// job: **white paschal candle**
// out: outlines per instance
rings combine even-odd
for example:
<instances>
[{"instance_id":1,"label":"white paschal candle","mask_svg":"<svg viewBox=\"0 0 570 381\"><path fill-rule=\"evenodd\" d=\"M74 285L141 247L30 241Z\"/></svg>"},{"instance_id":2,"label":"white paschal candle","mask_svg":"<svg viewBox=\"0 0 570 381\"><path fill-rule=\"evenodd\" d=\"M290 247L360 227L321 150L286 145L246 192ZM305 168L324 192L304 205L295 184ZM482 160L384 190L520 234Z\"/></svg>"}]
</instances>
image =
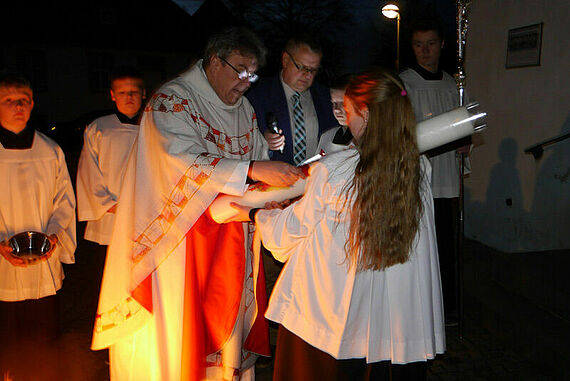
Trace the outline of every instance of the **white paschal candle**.
<instances>
[{"instance_id":1,"label":"white paschal candle","mask_svg":"<svg viewBox=\"0 0 570 381\"><path fill-rule=\"evenodd\" d=\"M472 134L474 127L471 121L466 121L470 116L465 108L458 108L451 111L426 120L417 124L416 129L417 142L420 154L429 150L459 139Z\"/></svg>"},{"instance_id":2,"label":"white paschal candle","mask_svg":"<svg viewBox=\"0 0 570 381\"><path fill-rule=\"evenodd\" d=\"M260 183L251 184L243 196L237 196L221 195L210 205L209 212L213 220L217 223L223 223L230 218L237 215L237 210L233 208L230 204L232 202L251 207L263 207L268 202L275 201L279 202L297 197L304 193L306 179L300 179L290 187L275 187Z\"/></svg>"},{"instance_id":3,"label":"white paschal candle","mask_svg":"<svg viewBox=\"0 0 570 381\"><path fill-rule=\"evenodd\" d=\"M480 130L485 127L480 118L484 117L486 114L482 112L478 112L478 103L472 103L464 107L460 107L427 120L421 122L417 124L416 129L417 142L420 153L422 153L471 135L475 132Z\"/></svg>"},{"instance_id":4,"label":"white paschal candle","mask_svg":"<svg viewBox=\"0 0 570 381\"><path fill-rule=\"evenodd\" d=\"M464 107L460 107L419 123L416 127L417 142L420 154L432 149L452 142L470 135L481 130L485 127L481 118L485 116L485 112L478 112L478 103L472 103ZM297 197L303 194L306 180L301 178L293 185L289 187L274 187L259 183L250 185L248 189L242 197L237 196L221 195L209 207L210 214L215 222L222 223L237 214L237 210L230 206L231 201L242 205L252 207L263 207L266 202L275 201L279 202Z\"/></svg>"}]
</instances>

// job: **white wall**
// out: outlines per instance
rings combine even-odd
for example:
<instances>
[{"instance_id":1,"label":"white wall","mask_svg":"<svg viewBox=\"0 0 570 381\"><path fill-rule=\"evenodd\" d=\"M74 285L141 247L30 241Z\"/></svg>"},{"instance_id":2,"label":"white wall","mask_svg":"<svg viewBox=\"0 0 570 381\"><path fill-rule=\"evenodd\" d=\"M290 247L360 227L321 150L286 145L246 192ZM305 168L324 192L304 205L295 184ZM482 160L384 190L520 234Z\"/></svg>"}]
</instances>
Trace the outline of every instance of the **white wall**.
<instances>
[{"instance_id":1,"label":"white wall","mask_svg":"<svg viewBox=\"0 0 570 381\"><path fill-rule=\"evenodd\" d=\"M466 57L467 88L471 98L479 101L488 115L488 129L476 140L483 140L482 144L474 149L472 156L472 173L466 181L465 220L465 232L467 236L504 251L534 251L570 248L570 139L547 148L539 161L522 151L530 145L570 131L570 0L473 0L470 10ZM540 66L511 69L505 69L508 29L544 22ZM510 207L505 200L510 198L513 202Z\"/></svg>"}]
</instances>

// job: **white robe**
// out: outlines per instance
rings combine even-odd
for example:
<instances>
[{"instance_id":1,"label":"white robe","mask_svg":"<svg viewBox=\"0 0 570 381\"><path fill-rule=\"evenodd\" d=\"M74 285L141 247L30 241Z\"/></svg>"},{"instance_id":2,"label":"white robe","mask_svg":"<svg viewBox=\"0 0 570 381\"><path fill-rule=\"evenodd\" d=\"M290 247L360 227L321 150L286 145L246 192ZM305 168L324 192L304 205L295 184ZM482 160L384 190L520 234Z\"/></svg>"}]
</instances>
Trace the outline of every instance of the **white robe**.
<instances>
[{"instance_id":1,"label":"white robe","mask_svg":"<svg viewBox=\"0 0 570 381\"><path fill-rule=\"evenodd\" d=\"M401 73L400 76L405 85L415 113L417 123L436 116L459 106L459 100L457 86L455 80L444 71L442 80L424 80L415 70L409 69ZM429 158L432 165L432 189L434 198L448 198L459 197L459 161L454 150L452 150L439 155ZM470 166L467 162L466 166Z\"/></svg>"},{"instance_id":2,"label":"white robe","mask_svg":"<svg viewBox=\"0 0 570 381\"><path fill-rule=\"evenodd\" d=\"M253 109L246 98L241 98L235 105L227 106L219 99L210 85L199 61L188 71L158 90L145 109L136 146L129 159L118 206L117 219L106 263L92 345L93 350L111 346L111 379L116 380L179 380L180 376L186 233L219 193L242 195L245 190L249 160L268 160L267 144L258 129ZM250 303L255 289L255 277L246 277L242 302L246 302L235 326L234 333L223 348L224 362L237 369L251 367L254 358L242 353L241 347L257 313ZM132 298L130 292L152 273L153 295L153 313L151 314ZM260 258L252 257L248 247L246 251L246 263L254 269Z\"/></svg>"},{"instance_id":3,"label":"white robe","mask_svg":"<svg viewBox=\"0 0 570 381\"><path fill-rule=\"evenodd\" d=\"M116 214L107 212L109 208L116 204L119 196L128 157L138 134L139 126L131 124L121 123L116 114L111 114L97 119L86 128L84 135L84 143L78 165L77 186L78 221L88 221L84 235L85 239L107 246L110 242Z\"/></svg>"},{"instance_id":4,"label":"white robe","mask_svg":"<svg viewBox=\"0 0 570 381\"><path fill-rule=\"evenodd\" d=\"M0 301L19 301L29 299L36 299L55 294L61 288L64 277L61 263L73 264L76 245L75 228L75 199L63 152L55 142L41 133L36 131L31 149L5 149L0 144L0 171L3 181L0 197L0 240L5 240L22 231L38 231L48 235L56 234L59 240L53 255L46 261L40 261L26 267L15 267L0 255Z\"/></svg>"},{"instance_id":5,"label":"white robe","mask_svg":"<svg viewBox=\"0 0 570 381\"><path fill-rule=\"evenodd\" d=\"M322 154L329 155L333 153L345 150L350 148L354 148L354 144L352 141L348 144L344 145L334 143L333 141L336 134L341 126L337 126L339 127L334 127L326 131L321 135L317 149L315 154Z\"/></svg>"},{"instance_id":6,"label":"white robe","mask_svg":"<svg viewBox=\"0 0 570 381\"><path fill-rule=\"evenodd\" d=\"M430 166L426 158L422 156L422 171L421 194L424 210L409 259L406 263L392 266L382 272L369 270L356 273L354 265L349 268L345 255L344 245L348 238L351 204L343 208L345 186L352 181L359 158L356 150L350 149L328 155L312 166L304 197L284 210L260 210L256 216L256 225L265 245L279 261L286 262L273 290L265 317L279 323L311 345L337 359L364 358L370 363L388 359L396 364L428 360L445 351L445 336L440 278L433 215L433 201L429 184Z\"/></svg>"}]
</instances>

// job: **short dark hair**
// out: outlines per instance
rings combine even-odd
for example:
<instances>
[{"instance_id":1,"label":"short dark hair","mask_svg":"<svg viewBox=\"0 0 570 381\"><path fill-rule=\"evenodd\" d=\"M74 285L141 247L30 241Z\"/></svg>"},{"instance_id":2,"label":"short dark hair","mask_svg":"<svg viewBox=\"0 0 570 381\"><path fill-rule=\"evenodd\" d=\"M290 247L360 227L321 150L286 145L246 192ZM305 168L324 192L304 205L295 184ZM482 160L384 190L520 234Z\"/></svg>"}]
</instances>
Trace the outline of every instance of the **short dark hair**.
<instances>
[{"instance_id":1,"label":"short dark hair","mask_svg":"<svg viewBox=\"0 0 570 381\"><path fill-rule=\"evenodd\" d=\"M305 31L302 31L295 34L289 38L285 45L285 51L290 53L294 53L301 45L307 45L310 49L312 51L322 56L323 52L322 46L320 40L316 36Z\"/></svg>"},{"instance_id":2,"label":"short dark hair","mask_svg":"<svg viewBox=\"0 0 570 381\"><path fill-rule=\"evenodd\" d=\"M438 19L432 18L423 18L414 20L411 24L411 37L416 32L435 31L438 35L441 40L444 40L444 33L443 28L441 24Z\"/></svg>"},{"instance_id":3,"label":"short dark hair","mask_svg":"<svg viewBox=\"0 0 570 381\"><path fill-rule=\"evenodd\" d=\"M131 66L123 65L124 66L119 66L114 69L110 76L110 87L112 87L114 81L118 79L128 78L132 78L139 79L143 82L143 77L137 69Z\"/></svg>"},{"instance_id":4,"label":"short dark hair","mask_svg":"<svg viewBox=\"0 0 570 381\"><path fill-rule=\"evenodd\" d=\"M207 44L203 58L203 66L207 67L210 63L211 58L216 54L221 58L226 59L233 51L237 51L241 55L248 57L256 57L259 67L263 66L266 61L267 50L259 37L252 31L244 27L238 27L234 26L225 29L211 37Z\"/></svg>"},{"instance_id":5,"label":"short dark hair","mask_svg":"<svg viewBox=\"0 0 570 381\"><path fill-rule=\"evenodd\" d=\"M33 90L32 86L30 81L22 75L18 73L5 72L0 74L0 87L25 87Z\"/></svg>"},{"instance_id":6,"label":"short dark hair","mask_svg":"<svg viewBox=\"0 0 570 381\"><path fill-rule=\"evenodd\" d=\"M339 76L332 80L330 84L330 89L333 90L343 90L343 91L347 88L351 81L355 76L355 74L346 74Z\"/></svg>"}]
</instances>

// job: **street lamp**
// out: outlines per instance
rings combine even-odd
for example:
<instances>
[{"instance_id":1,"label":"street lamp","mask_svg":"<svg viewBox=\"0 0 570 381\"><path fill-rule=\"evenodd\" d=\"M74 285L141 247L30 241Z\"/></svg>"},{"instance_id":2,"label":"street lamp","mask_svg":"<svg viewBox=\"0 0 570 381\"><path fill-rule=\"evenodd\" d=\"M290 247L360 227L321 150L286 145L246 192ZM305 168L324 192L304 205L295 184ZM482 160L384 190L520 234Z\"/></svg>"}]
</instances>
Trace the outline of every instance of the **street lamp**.
<instances>
[{"instance_id":1,"label":"street lamp","mask_svg":"<svg viewBox=\"0 0 570 381\"><path fill-rule=\"evenodd\" d=\"M396 65L396 70L399 71L400 44L400 9L396 4L392 3L387 3L382 9L382 14L386 17L390 19L397 18L397 44Z\"/></svg>"}]
</instances>

